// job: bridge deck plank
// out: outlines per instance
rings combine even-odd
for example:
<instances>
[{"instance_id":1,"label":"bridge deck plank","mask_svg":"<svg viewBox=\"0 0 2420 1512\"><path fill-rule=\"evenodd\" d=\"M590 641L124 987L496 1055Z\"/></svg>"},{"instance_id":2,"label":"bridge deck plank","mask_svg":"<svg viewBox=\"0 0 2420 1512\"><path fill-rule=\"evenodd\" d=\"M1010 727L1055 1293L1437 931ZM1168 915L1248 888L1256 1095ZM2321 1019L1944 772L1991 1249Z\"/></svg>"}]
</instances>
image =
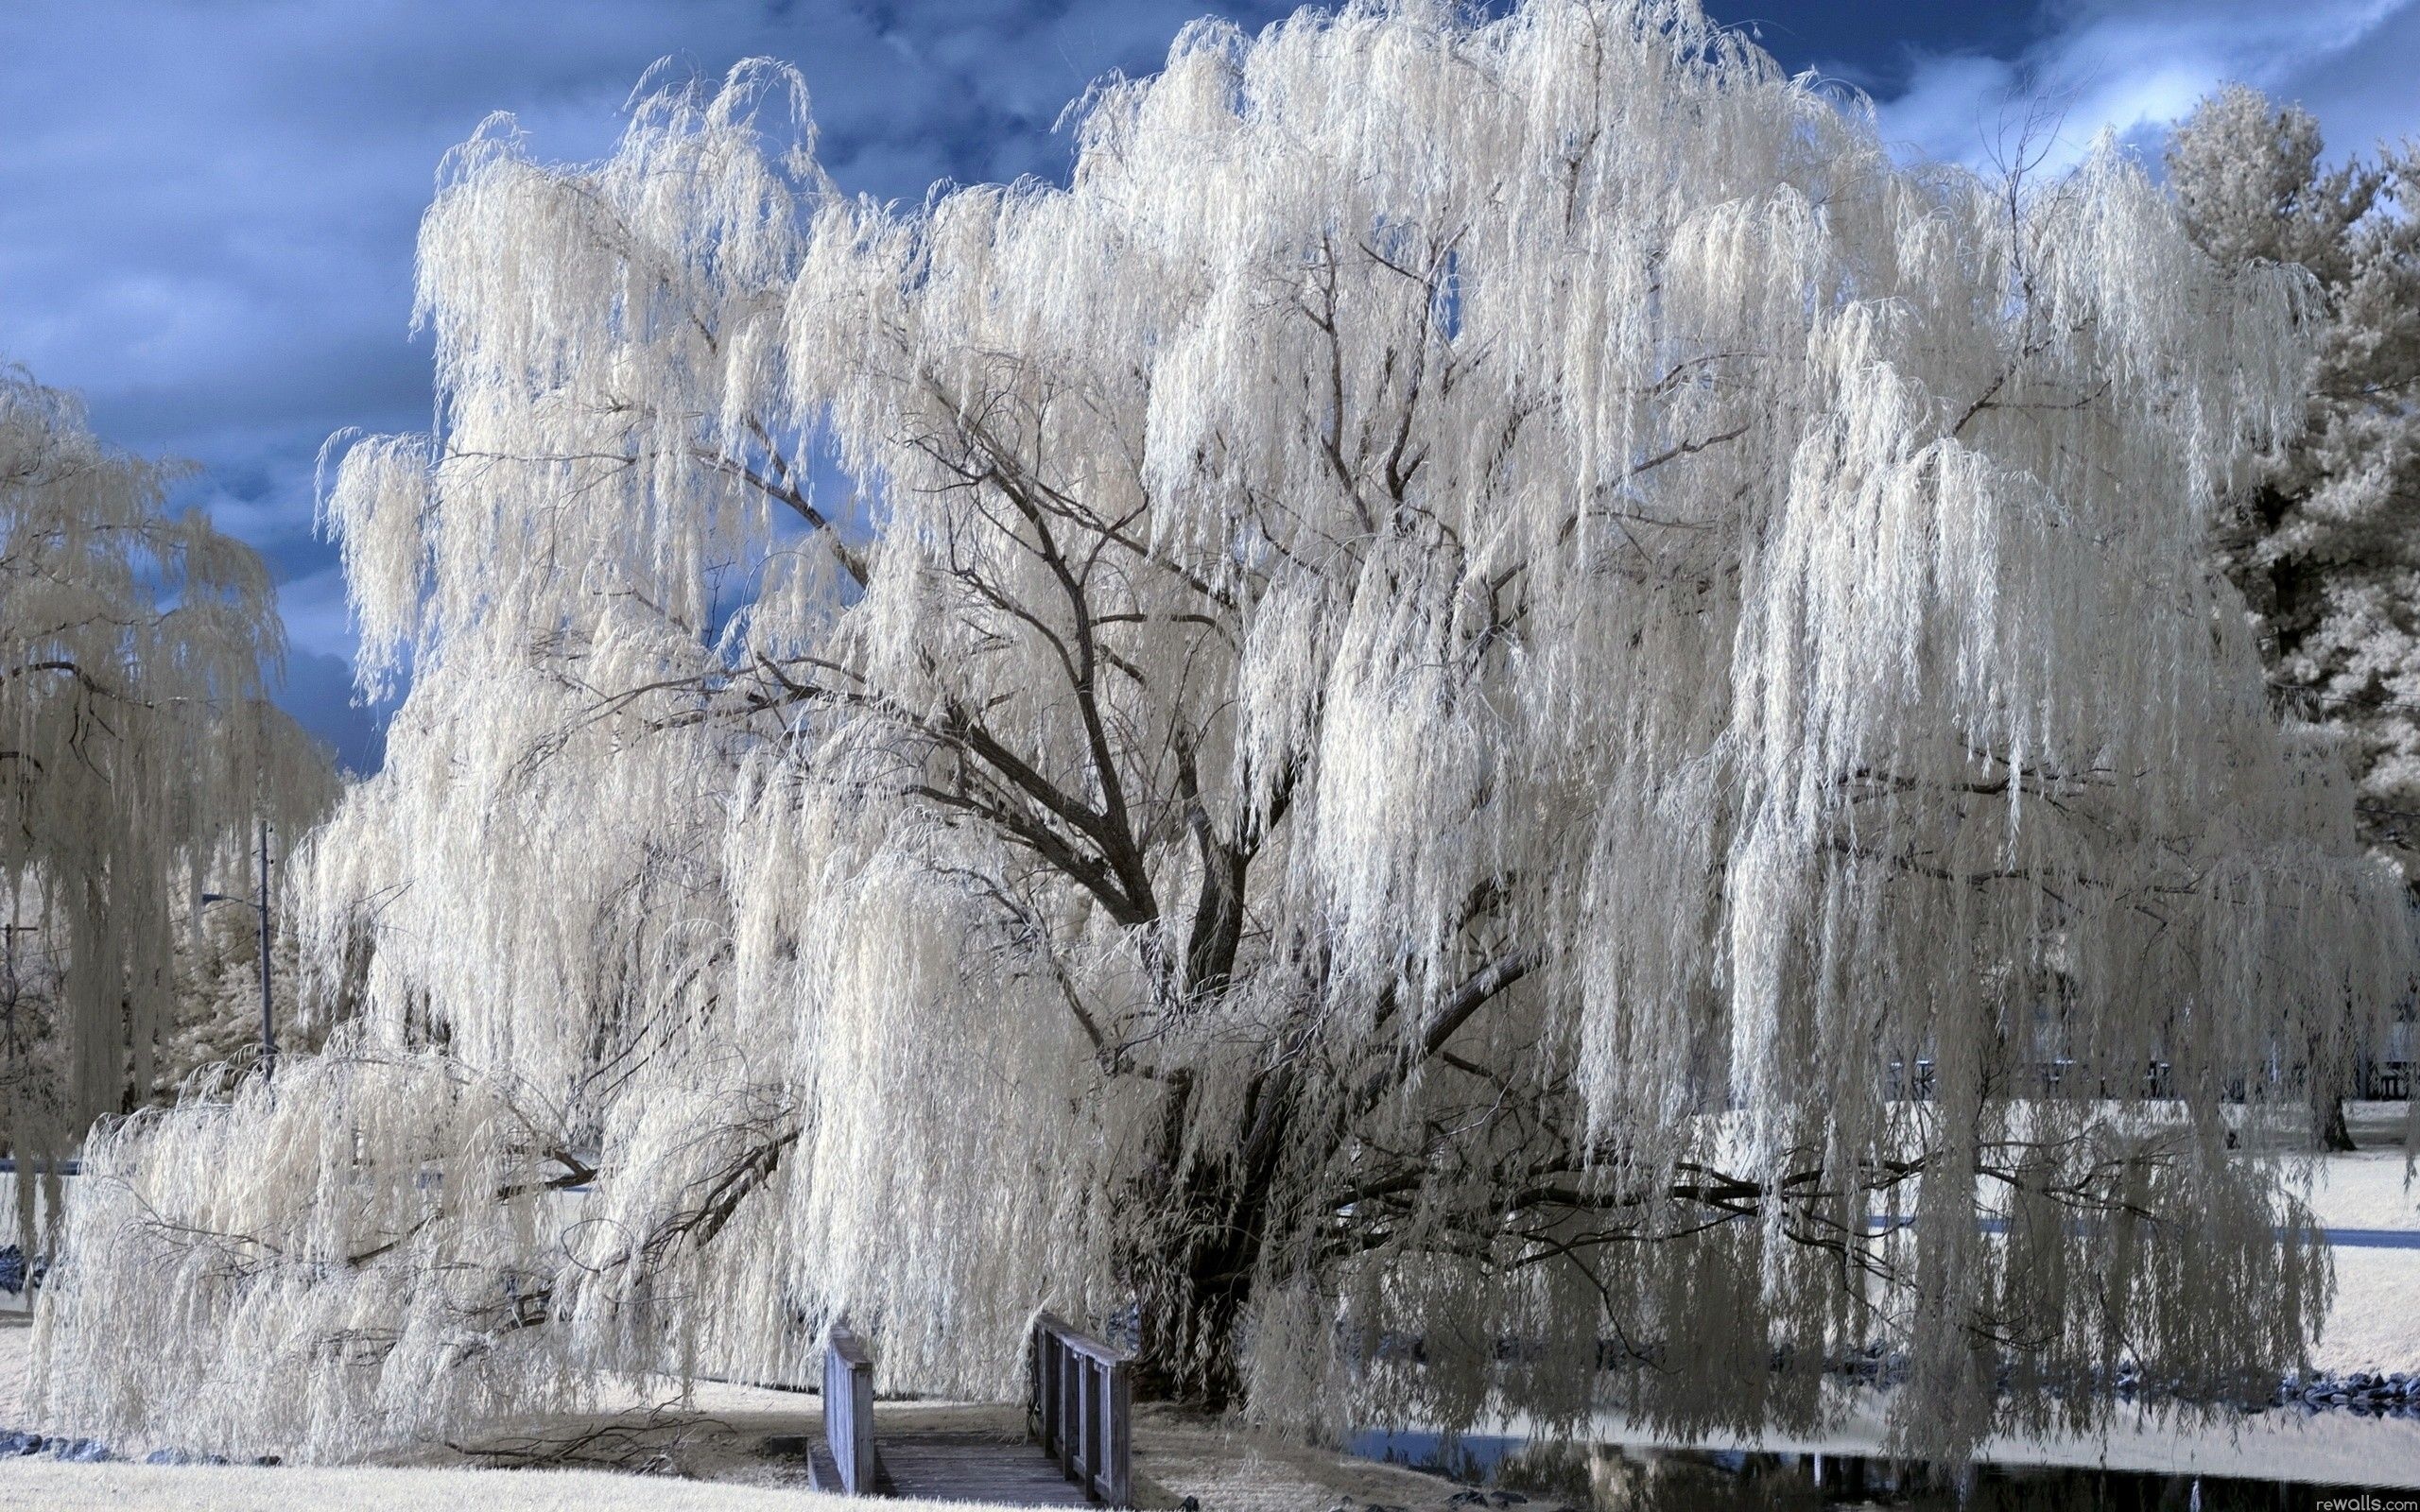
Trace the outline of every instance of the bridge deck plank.
<instances>
[{"instance_id":1,"label":"bridge deck plank","mask_svg":"<svg viewBox=\"0 0 2420 1512\"><path fill-rule=\"evenodd\" d=\"M886 1489L898 1497L942 1501L966 1501L1037 1506L1082 1507L1090 1504L1082 1489L1063 1477L1055 1462L1030 1441L1003 1438L977 1431L955 1430L899 1431L878 1428L876 1438Z\"/></svg>"}]
</instances>

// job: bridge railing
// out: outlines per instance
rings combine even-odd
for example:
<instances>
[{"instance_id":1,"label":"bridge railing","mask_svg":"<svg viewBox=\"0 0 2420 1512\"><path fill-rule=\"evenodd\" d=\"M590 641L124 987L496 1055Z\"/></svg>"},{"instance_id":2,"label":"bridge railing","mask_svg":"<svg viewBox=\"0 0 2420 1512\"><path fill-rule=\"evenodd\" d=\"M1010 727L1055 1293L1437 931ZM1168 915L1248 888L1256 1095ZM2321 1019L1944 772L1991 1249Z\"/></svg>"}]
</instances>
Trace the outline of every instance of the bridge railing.
<instances>
[{"instance_id":1,"label":"bridge railing","mask_svg":"<svg viewBox=\"0 0 2420 1512\"><path fill-rule=\"evenodd\" d=\"M846 1495L869 1495L874 1492L877 1472L873 1440L873 1366L863 1345L846 1325L835 1322L829 1330L824 1363L821 1400L825 1442Z\"/></svg>"},{"instance_id":2,"label":"bridge railing","mask_svg":"<svg viewBox=\"0 0 2420 1512\"><path fill-rule=\"evenodd\" d=\"M1030 1433L1065 1473L1094 1500L1116 1508L1132 1506L1131 1355L1091 1338L1046 1313L1036 1319L1031 1335L1028 1423Z\"/></svg>"}]
</instances>

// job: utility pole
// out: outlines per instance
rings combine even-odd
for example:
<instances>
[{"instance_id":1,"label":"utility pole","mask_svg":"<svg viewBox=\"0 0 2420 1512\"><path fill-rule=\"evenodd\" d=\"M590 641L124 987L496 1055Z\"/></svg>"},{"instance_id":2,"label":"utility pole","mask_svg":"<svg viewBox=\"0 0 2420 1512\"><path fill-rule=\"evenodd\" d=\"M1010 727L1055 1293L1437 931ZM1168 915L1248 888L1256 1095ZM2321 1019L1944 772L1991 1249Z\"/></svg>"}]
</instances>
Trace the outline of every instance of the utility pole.
<instances>
[{"instance_id":1,"label":"utility pole","mask_svg":"<svg viewBox=\"0 0 2420 1512\"><path fill-rule=\"evenodd\" d=\"M274 1034L271 990L271 935L269 831L264 816L258 824L258 848L257 907L259 930L259 976L261 1005L261 1035L264 1076L272 1075L277 1050Z\"/></svg>"},{"instance_id":2,"label":"utility pole","mask_svg":"<svg viewBox=\"0 0 2420 1512\"><path fill-rule=\"evenodd\" d=\"M0 1038L13 1048L13 1038L16 1027L15 1011L20 999L21 986L18 969L18 935L39 933L42 925L18 923L13 917L9 923L0 926L0 937L5 937L6 947L5 971L0 973L0 1031L6 1031Z\"/></svg>"},{"instance_id":3,"label":"utility pole","mask_svg":"<svg viewBox=\"0 0 2420 1512\"><path fill-rule=\"evenodd\" d=\"M256 899L205 892L200 898L203 904L232 901L254 908L258 916L258 960L261 1023L261 1062L265 1077L273 1074L277 1050L274 1033L271 975L272 919L269 902L270 878L269 827L265 817L257 825Z\"/></svg>"}]
</instances>

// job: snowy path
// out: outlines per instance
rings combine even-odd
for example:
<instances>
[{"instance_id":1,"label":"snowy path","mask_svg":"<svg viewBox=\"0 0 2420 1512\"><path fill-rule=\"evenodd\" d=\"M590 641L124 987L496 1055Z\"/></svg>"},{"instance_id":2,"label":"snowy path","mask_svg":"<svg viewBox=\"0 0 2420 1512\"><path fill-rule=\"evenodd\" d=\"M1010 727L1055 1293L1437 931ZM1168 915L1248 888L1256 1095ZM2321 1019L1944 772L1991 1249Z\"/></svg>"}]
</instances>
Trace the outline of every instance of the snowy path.
<instances>
[{"instance_id":1,"label":"snowy path","mask_svg":"<svg viewBox=\"0 0 2420 1512\"><path fill-rule=\"evenodd\" d=\"M2404 1230L2338 1228L2328 1228L2325 1233L2332 1248L2341 1249L2380 1248L2387 1249L2420 1249L2420 1232Z\"/></svg>"}]
</instances>

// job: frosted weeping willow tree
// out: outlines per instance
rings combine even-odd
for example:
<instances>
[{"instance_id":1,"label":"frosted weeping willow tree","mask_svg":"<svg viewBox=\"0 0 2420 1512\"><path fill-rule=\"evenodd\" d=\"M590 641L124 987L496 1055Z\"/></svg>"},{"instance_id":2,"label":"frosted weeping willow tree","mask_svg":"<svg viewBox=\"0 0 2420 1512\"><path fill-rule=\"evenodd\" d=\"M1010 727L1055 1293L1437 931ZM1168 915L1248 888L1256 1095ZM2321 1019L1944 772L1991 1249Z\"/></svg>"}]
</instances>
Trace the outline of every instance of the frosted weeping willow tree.
<instances>
[{"instance_id":1,"label":"frosted weeping willow tree","mask_svg":"<svg viewBox=\"0 0 2420 1512\"><path fill-rule=\"evenodd\" d=\"M1894 168L1871 127L1684 5L1536 0L1498 22L1418 3L1183 34L1163 75L1090 96L1071 184L953 189L907 213L838 195L818 168L797 79L772 64L645 95L610 160L548 166L497 121L452 157L422 233L419 301L439 349L440 428L346 449L329 489L373 679L412 669L383 774L352 792L308 864L318 958L368 960L363 1013L317 1061L98 1140L43 1333L45 1412L84 1430L329 1455L586 1395L608 1377L798 1372L822 1321L848 1312L897 1386L1007 1394L1034 1307L1130 1326L1156 1389L1288 1425L1525 1412L1565 1428L1612 1404L1675 1429L1813 1421L1842 1350L1880 1344L1907 1360L1893 1409L1910 1447L1956 1453L1987 1428L2093 1421L2118 1361L2204 1398L2297 1358L2328 1277L2287 1170L2227 1154L2230 1085L2258 1100L2407 989L2410 943L2397 885L2359 853L2341 774L2269 713L2238 599L2203 564L2211 499L2301 408L2305 284L2208 261L2136 166L2106 150L2055 183Z\"/></svg>"},{"instance_id":2,"label":"frosted weeping willow tree","mask_svg":"<svg viewBox=\"0 0 2420 1512\"><path fill-rule=\"evenodd\" d=\"M47 1211L58 1212L57 1164L97 1115L118 1113L152 1091L155 1057L172 1019L177 916L227 862L239 865L257 818L295 819L331 798L327 765L291 721L261 699L262 678L284 655L267 567L253 552L214 530L199 513L166 514L162 493L174 470L117 453L93 437L75 400L0 367L0 892L8 905L5 970L0 968L0 1150L17 1157L9 1240L35 1240L38 1176L48 1178Z\"/></svg>"}]
</instances>

